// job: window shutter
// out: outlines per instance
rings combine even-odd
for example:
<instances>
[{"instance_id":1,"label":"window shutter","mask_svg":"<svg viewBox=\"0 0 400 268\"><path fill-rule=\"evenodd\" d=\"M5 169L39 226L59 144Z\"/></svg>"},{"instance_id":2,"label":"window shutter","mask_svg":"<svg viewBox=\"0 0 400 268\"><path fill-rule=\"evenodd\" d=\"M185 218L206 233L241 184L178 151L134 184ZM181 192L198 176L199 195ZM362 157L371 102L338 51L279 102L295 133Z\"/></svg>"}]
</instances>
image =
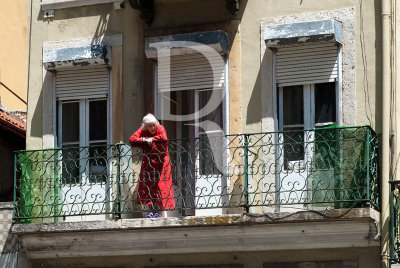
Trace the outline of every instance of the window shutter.
<instances>
[{"instance_id":1,"label":"window shutter","mask_svg":"<svg viewBox=\"0 0 400 268\"><path fill-rule=\"evenodd\" d=\"M190 54L174 56L170 57L170 83L168 83L167 74L163 74L168 70L159 69L158 75L158 90L161 92L185 90L202 89L223 88L225 84L225 62L224 60L225 54L222 53L220 58L210 56L212 61L216 68L214 73L207 58L201 54L197 53L195 54ZM218 76L214 83L214 75ZM158 68L165 68L159 65Z\"/></svg>"},{"instance_id":2,"label":"window shutter","mask_svg":"<svg viewBox=\"0 0 400 268\"><path fill-rule=\"evenodd\" d=\"M69 69L57 71L56 76L56 98L59 100L70 100L75 99L96 98L100 98L107 97L109 89L109 71L107 67L101 66L102 67L79 68Z\"/></svg>"},{"instance_id":3,"label":"window shutter","mask_svg":"<svg viewBox=\"0 0 400 268\"><path fill-rule=\"evenodd\" d=\"M338 76L338 48L336 43L312 43L310 44L305 44L278 48L276 52L276 82L278 86L286 86L313 83L331 82L336 80Z\"/></svg>"}]
</instances>

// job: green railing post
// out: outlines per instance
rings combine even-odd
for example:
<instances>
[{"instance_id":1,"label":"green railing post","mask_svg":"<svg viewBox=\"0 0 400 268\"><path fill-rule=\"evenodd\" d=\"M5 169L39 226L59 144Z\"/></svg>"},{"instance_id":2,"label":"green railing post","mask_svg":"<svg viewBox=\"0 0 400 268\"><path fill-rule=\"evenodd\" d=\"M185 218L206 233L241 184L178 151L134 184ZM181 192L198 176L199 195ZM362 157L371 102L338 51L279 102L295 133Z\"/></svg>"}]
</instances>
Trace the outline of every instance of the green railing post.
<instances>
[{"instance_id":1,"label":"green railing post","mask_svg":"<svg viewBox=\"0 0 400 268\"><path fill-rule=\"evenodd\" d=\"M248 183L248 154L249 150L248 145L249 147L248 140L248 135L246 134L244 134L244 195L245 201L244 199L245 205L244 204L246 212L247 213L249 213L249 202Z\"/></svg>"},{"instance_id":2,"label":"green railing post","mask_svg":"<svg viewBox=\"0 0 400 268\"><path fill-rule=\"evenodd\" d=\"M16 192L17 184L17 152L14 152L14 178L13 201L13 222L16 222L17 217L16 212L16 206L18 205L17 200L17 190Z\"/></svg>"},{"instance_id":3,"label":"green railing post","mask_svg":"<svg viewBox=\"0 0 400 268\"><path fill-rule=\"evenodd\" d=\"M59 155L60 153L59 151L56 147L55 150L53 152L53 169L54 188L54 204L53 202L54 208L54 222L58 222L59 220L59 213L60 215L59 208L58 200L59 194L59 183L60 177L59 179L58 164Z\"/></svg>"},{"instance_id":4,"label":"green railing post","mask_svg":"<svg viewBox=\"0 0 400 268\"><path fill-rule=\"evenodd\" d=\"M117 152L116 159L117 157L117 163L116 168L117 166L116 175L116 187L117 191L116 196L116 210L115 212L116 218L121 219L121 198L120 179L120 170L121 152L121 144L117 144L116 146Z\"/></svg>"},{"instance_id":5,"label":"green railing post","mask_svg":"<svg viewBox=\"0 0 400 268\"><path fill-rule=\"evenodd\" d=\"M394 256L394 230L395 232L394 225L394 219L395 215L394 210L394 202L393 204L394 196L394 191L395 187L392 183L391 185L390 200L390 259L392 263Z\"/></svg>"},{"instance_id":6,"label":"green railing post","mask_svg":"<svg viewBox=\"0 0 400 268\"><path fill-rule=\"evenodd\" d=\"M367 199L369 203L370 206L373 206L371 198L370 187L371 180L370 179L370 162L371 158L370 151L370 129L366 128L367 130L366 148L367 164L366 170L367 182Z\"/></svg>"}]
</instances>

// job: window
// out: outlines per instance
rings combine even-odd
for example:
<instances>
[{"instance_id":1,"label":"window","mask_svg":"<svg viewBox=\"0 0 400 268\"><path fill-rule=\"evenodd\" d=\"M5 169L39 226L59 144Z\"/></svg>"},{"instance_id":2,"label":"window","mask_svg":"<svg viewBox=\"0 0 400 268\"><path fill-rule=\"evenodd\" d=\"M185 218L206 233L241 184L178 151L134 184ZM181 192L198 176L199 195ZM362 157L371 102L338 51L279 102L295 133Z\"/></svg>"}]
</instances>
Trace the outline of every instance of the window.
<instances>
[{"instance_id":1,"label":"window","mask_svg":"<svg viewBox=\"0 0 400 268\"><path fill-rule=\"evenodd\" d=\"M226 83L225 79L226 71L225 54L221 53L218 59L211 57L207 59L204 55L197 53L192 54L172 56L170 60L170 79L165 79L166 73L159 77L157 71L156 106L156 113L158 117L162 117L163 101L167 101L171 111L173 110L176 116L192 114L199 111L206 106L214 90L225 90ZM169 135L170 138L183 138L194 137L198 138L198 144L190 145L197 148L197 158L196 165L200 176L220 175L218 168L222 166L222 159L223 137L227 115L226 106L226 99L224 99L215 110L199 118L193 118L187 121L173 123L169 122L165 125L168 133L176 133L175 137ZM212 70L211 66L208 60L214 61L216 69ZM214 80L214 76L216 73L221 76ZM156 68L163 68L160 65ZM200 122L202 127L198 127Z\"/></svg>"},{"instance_id":2,"label":"window","mask_svg":"<svg viewBox=\"0 0 400 268\"><path fill-rule=\"evenodd\" d=\"M282 139L284 158L284 169L293 169L295 164L298 168L303 169L304 165L303 161L306 153L307 144L311 142L312 137L303 131L305 130L337 124L338 120L337 115L338 84L340 80L340 69L338 65L340 53L340 48L336 43L320 42L311 43L278 48L275 52L274 61L279 100L278 107L278 118L280 131L285 131L282 135Z\"/></svg>"},{"instance_id":3,"label":"window","mask_svg":"<svg viewBox=\"0 0 400 268\"><path fill-rule=\"evenodd\" d=\"M86 167L82 166L81 162L89 165L88 176L90 183L105 182L106 177L107 147L106 148L107 140L107 99L94 99L96 100L82 99L84 100L59 102L59 114L61 118L60 131L60 144L63 154L63 167L62 176L64 184L73 184L82 183L82 174L86 172Z\"/></svg>"},{"instance_id":4,"label":"window","mask_svg":"<svg viewBox=\"0 0 400 268\"><path fill-rule=\"evenodd\" d=\"M179 116L186 116L185 121L176 120L162 122L166 129L170 139L176 138L179 145L176 150L170 150L170 159L180 159L176 163L176 185L181 189L188 207L199 208L192 210L184 210L184 215L214 215L223 213L222 204L228 202L226 193L227 185L227 179L222 172L226 164L223 156L227 155L224 135L228 128L227 124L228 114L228 99L227 94L212 110L208 108L206 113L199 113L208 103L213 94L221 95L228 92L226 82L226 72L227 68L226 57L224 53L213 55L209 58L199 53L172 56L170 62L170 73L157 72L163 68L160 58L156 67L155 108L156 114L159 118L163 118L163 113ZM208 210L200 209L205 207L216 207ZM169 75L171 79L165 79Z\"/></svg>"},{"instance_id":5,"label":"window","mask_svg":"<svg viewBox=\"0 0 400 268\"><path fill-rule=\"evenodd\" d=\"M326 83L310 84L296 86L289 86L281 87L279 91L280 108L279 113L280 130L283 131L283 145L285 169L290 168L290 163L294 161L300 161L304 160L305 152L305 143L312 143L311 136L303 130L316 128L329 125L333 125L337 123L336 116L337 112L336 103L336 82L330 82Z\"/></svg>"},{"instance_id":6,"label":"window","mask_svg":"<svg viewBox=\"0 0 400 268\"><path fill-rule=\"evenodd\" d=\"M71 185L97 183L105 183L107 175L107 144L109 140L109 136L108 131L109 127L108 112L109 108L108 101L109 78L108 69L104 67L98 67L94 68L81 68L59 71L56 75L56 94L58 106L58 143L62 150L62 184Z\"/></svg>"}]
</instances>

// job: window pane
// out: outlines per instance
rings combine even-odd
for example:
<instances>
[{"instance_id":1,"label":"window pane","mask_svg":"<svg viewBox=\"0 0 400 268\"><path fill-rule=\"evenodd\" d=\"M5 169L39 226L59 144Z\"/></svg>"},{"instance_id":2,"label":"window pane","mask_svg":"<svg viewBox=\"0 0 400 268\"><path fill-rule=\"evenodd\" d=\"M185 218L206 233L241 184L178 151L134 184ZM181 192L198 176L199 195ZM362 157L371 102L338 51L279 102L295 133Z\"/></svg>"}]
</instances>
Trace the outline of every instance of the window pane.
<instances>
[{"instance_id":1,"label":"window pane","mask_svg":"<svg viewBox=\"0 0 400 268\"><path fill-rule=\"evenodd\" d=\"M89 182L92 183L104 183L106 182L107 172L107 148L106 143L98 143L96 144L92 144L89 148L89 172L90 170L89 178Z\"/></svg>"},{"instance_id":2,"label":"window pane","mask_svg":"<svg viewBox=\"0 0 400 268\"><path fill-rule=\"evenodd\" d=\"M70 145L64 145L62 151L62 183L65 184L76 184L80 183L80 170L79 172L80 164L80 153L79 144L74 144Z\"/></svg>"},{"instance_id":3,"label":"window pane","mask_svg":"<svg viewBox=\"0 0 400 268\"><path fill-rule=\"evenodd\" d=\"M222 128L223 124L223 120L222 101L214 111L212 111L201 120L199 121L208 120L213 122L217 125ZM206 106L208 102L211 97L213 91L211 90L207 90L205 91L200 91L199 94L199 110ZM219 129L213 129L212 125L211 125L206 129L209 130L221 130Z\"/></svg>"},{"instance_id":4,"label":"window pane","mask_svg":"<svg viewBox=\"0 0 400 268\"><path fill-rule=\"evenodd\" d=\"M200 163L199 169L200 175L217 175L221 174L221 170L223 169L223 156L224 146L223 141L224 141L223 137L223 133L219 134L221 135L216 134L207 136L206 134L199 135L199 165Z\"/></svg>"},{"instance_id":5,"label":"window pane","mask_svg":"<svg viewBox=\"0 0 400 268\"><path fill-rule=\"evenodd\" d=\"M315 85L315 123L319 123L336 122L336 85L335 81L330 83L323 83Z\"/></svg>"},{"instance_id":6,"label":"window pane","mask_svg":"<svg viewBox=\"0 0 400 268\"><path fill-rule=\"evenodd\" d=\"M284 129L283 138L284 161L285 169L288 169L289 165L288 166L289 162L296 161L304 160L304 132L303 128L286 128L288 129Z\"/></svg>"},{"instance_id":7,"label":"window pane","mask_svg":"<svg viewBox=\"0 0 400 268\"><path fill-rule=\"evenodd\" d=\"M301 85L299 86L295 86L283 87L283 125L287 125L302 124L304 123L304 113L303 86Z\"/></svg>"},{"instance_id":8,"label":"window pane","mask_svg":"<svg viewBox=\"0 0 400 268\"><path fill-rule=\"evenodd\" d=\"M90 141L101 140L107 140L107 100L101 100L97 101L90 101L89 104L89 139Z\"/></svg>"},{"instance_id":9,"label":"window pane","mask_svg":"<svg viewBox=\"0 0 400 268\"><path fill-rule=\"evenodd\" d=\"M79 102L72 102L70 103L62 103L62 142L79 142Z\"/></svg>"}]
</instances>

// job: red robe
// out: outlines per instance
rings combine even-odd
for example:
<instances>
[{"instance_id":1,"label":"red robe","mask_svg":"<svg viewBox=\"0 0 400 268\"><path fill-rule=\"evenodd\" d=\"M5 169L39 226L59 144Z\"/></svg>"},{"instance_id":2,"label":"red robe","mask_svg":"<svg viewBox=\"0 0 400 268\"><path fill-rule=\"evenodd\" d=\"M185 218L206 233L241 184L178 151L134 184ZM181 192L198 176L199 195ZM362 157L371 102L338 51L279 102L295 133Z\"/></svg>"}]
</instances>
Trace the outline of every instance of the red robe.
<instances>
[{"instance_id":1,"label":"red robe","mask_svg":"<svg viewBox=\"0 0 400 268\"><path fill-rule=\"evenodd\" d=\"M175 208L175 201L172 183L171 168L168 149L167 135L164 126L158 125L154 136L152 135L141 127L130 137L130 142L131 146L141 148L143 152L142 162L138 186L138 196L137 203L151 206L154 210L173 209ZM142 137L153 137L153 142L151 145L141 140Z\"/></svg>"}]
</instances>

